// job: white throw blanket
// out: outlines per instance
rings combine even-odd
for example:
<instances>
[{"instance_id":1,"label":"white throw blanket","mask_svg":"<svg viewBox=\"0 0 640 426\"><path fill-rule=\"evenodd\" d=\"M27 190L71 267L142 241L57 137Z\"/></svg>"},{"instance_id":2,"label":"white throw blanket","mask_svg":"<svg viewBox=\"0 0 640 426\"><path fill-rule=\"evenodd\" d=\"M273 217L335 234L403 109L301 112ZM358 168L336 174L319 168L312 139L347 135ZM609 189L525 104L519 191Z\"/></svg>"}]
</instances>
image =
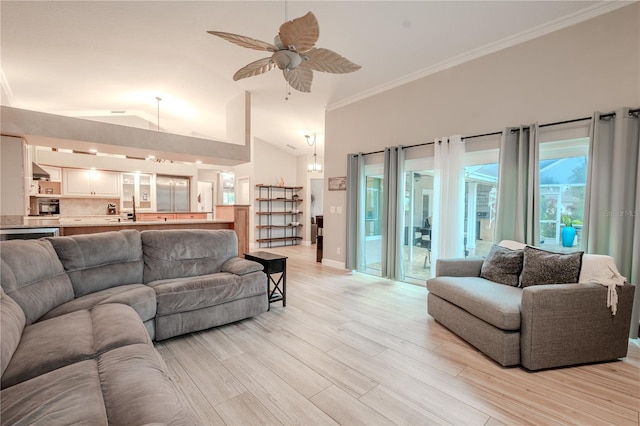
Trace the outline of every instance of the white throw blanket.
<instances>
[{"instance_id":1,"label":"white throw blanket","mask_svg":"<svg viewBox=\"0 0 640 426\"><path fill-rule=\"evenodd\" d=\"M613 315L615 315L617 311L618 295L616 290L616 286L623 286L627 280L618 271L612 256L592 254L583 254L582 265L579 279L579 283L588 283L590 282L600 284L608 288L607 307L610 307Z\"/></svg>"}]
</instances>

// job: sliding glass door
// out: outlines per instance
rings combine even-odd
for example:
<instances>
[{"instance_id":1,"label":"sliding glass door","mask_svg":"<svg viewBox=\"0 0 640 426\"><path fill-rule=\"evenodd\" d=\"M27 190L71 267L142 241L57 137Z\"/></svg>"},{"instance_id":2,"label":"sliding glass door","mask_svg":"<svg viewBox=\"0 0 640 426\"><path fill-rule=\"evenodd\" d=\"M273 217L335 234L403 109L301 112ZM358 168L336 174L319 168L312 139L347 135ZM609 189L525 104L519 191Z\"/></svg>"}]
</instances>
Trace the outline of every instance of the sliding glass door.
<instances>
[{"instance_id":1,"label":"sliding glass door","mask_svg":"<svg viewBox=\"0 0 640 426\"><path fill-rule=\"evenodd\" d=\"M422 170L413 170L405 172L405 188L403 225L404 233L402 264L405 278L425 281L428 277L431 266L431 221L433 205L433 170L424 169Z\"/></svg>"},{"instance_id":2,"label":"sliding glass door","mask_svg":"<svg viewBox=\"0 0 640 426\"><path fill-rule=\"evenodd\" d=\"M589 138L579 138L577 139L556 141L541 143L540 148L539 177L540 186L538 195L540 208L540 246L553 251L570 251L582 248L582 233L584 214L586 179L587 171Z\"/></svg>"},{"instance_id":3,"label":"sliding glass door","mask_svg":"<svg viewBox=\"0 0 640 426\"><path fill-rule=\"evenodd\" d=\"M384 190L384 182L382 164L365 165L365 178L366 182L365 191L365 213L364 252L365 258L364 265L366 273L379 276L381 275L383 249L382 244L382 213Z\"/></svg>"}]
</instances>

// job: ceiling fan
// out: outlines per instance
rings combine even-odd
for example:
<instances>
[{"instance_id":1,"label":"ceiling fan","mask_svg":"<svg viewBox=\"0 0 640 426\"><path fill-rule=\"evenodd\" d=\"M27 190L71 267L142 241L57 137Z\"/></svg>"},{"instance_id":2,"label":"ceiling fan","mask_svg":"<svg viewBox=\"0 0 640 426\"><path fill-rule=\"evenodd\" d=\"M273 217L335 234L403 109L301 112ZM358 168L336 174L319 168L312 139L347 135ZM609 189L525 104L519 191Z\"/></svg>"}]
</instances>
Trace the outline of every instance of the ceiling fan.
<instances>
[{"instance_id":1,"label":"ceiling fan","mask_svg":"<svg viewBox=\"0 0 640 426\"><path fill-rule=\"evenodd\" d=\"M234 81L265 73L277 67L283 71L284 77L291 87L301 92L310 92L313 78L313 71L319 71L339 74L354 72L362 67L328 49L314 47L319 37L319 23L312 12L308 12L306 15L286 22L280 26L279 32L272 44L244 36L218 31L208 31L208 33L222 38L240 46L262 51L274 52L271 56L253 62L245 66L236 72L233 77Z\"/></svg>"}]
</instances>

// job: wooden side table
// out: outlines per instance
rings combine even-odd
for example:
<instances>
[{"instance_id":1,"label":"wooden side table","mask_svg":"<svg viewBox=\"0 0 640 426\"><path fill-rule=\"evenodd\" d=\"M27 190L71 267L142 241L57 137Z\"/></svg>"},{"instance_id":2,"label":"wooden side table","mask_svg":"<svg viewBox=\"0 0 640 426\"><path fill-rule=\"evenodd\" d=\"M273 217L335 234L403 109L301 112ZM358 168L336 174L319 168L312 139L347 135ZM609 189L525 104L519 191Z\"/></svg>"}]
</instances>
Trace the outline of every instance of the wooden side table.
<instances>
[{"instance_id":1,"label":"wooden side table","mask_svg":"<svg viewBox=\"0 0 640 426\"><path fill-rule=\"evenodd\" d=\"M244 253L245 259L251 260L259 263L263 265L265 274L267 275L267 292L269 300L269 310L271 303L282 300L284 308L286 305L286 263L287 257L263 251ZM279 273L281 274L276 282L273 275ZM273 283L273 289L271 286Z\"/></svg>"}]
</instances>

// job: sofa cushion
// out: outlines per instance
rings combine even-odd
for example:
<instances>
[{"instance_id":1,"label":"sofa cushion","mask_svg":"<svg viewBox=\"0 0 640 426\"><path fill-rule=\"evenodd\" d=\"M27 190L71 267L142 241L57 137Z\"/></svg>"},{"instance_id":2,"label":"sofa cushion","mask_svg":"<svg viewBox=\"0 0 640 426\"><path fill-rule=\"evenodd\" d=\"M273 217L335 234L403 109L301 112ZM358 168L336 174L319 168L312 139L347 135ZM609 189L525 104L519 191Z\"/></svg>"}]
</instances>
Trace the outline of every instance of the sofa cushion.
<instances>
[{"instance_id":1,"label":"sofa cushion","mask_svg":"<svg viewBox=\"0 0 640 426\"><path fill-rule=\"evenodd\" d=\"M17 302L24 312L26 324L31 324L52 309L73 299L74 295L72 285L57 255L50 242L45 240L12 240L1 242L0 250L1 268L2 273L0 277L1 286L8 295Z\"/></svg>"},{"instance_id":2,"label":"sofa cushion","mask_svg":"<svg viewBox=\"0 0 640 426\"><path fill-rule=\"evenodd\" d=\"M583 252L565 253L557 253L539 249L528 245L524 250L524 255L523 268L521 278L521 285L523 288L531 285L554 284L577 283L579 278L581 267Z\"/></svg>"},{"instance_id":3,"label":"sofa cushion","mask_svg":"<svg viewBox=\"0 0 640 426\"><path fill-rule=\"evenodd\" d=\"M107 415L103 400L97 362L93 360L87 360L64 367L39 376L1 391L0 396L2 402L0 410L0 415L3 424L12 425L50 424L67 425L108 425Z\"/></svg>"},{"instance_id":4,"label":"sofa cushion","mask_svg":"<svg viewBox=\"0 0 640 426\"><path fill-rule=\"evenodd\" d=\"M194 310L221 304L231 301L250 297L266 293L266 281L262 272L255 272L242 277L234 274L226 273L209 274L201 276L155 281L147 284L155 290L157 299L157 315L163 315ZM260 275L260 279L252 279L254 274Z\"/></svg>"},{"instance_id":5,"label":"sofa cushion","mask_svg":"<svg viewBox=\"0 0 640 426\"><path fill-rule=\"evenodd\" d=\"M115 286L142 283L143 260L140 233L136 230L123 230L93 234L86 234L67 237L48 237L69 276L74 288L75 297L79 297Z\"/></svg>"},{"instance_id":6,"label":"sofa cushion","mask_svg":"<svg viewBox=\"0 0 640 426\"><path fill-rule=\"evenodd\" d=\"M143 284L132 284L113 287L83 296L61 305L50 311L41 318L44 320L80 310L86 309L90 309L95 306L110 303L118 303L127 305L133 308L144 322L156 317L156 295L154 290Z\"/></svg>"},{"instance_id":7,"label":"sofa cushion","mask_svg":"<svg viewBox=\"0 0 640 426\"><path fill-rule=\"evenodd\" d=\"M482 267L480 277L499 283L518 287L519 283L519 279L523 266L523 258L524 254L523 250L513 250L503 247L494 244L485 258Z\"/></svg>"},{"instance_id":8,"label":"sofa cushion","mask_svg":"<svg viewBox=\"0 0 640 426\"><path fill-rule=\"evenodd\" d=\"M21 340L2 378L2 389L9 387L70 364L93 358L98 354L118 347L140 343L151 343L148 333L137 314L129 306L118 304L98 305L90 310L79 311L36 323L25 327Z\"/></svg>"},{"instance_id":9,"label":"sofa cushion","mask_svg":"<svg viewBox=\"0 0 640 426\"><path fill-rule=\"evenodd\" d=\"M453 304L492 325L503 330L520 330L520 306L522 289L515 287L502 285L479 277L448 277L444 276L433 278L427 281L427 288L429 292Z\"/></svg>"},{"instance_id":10,"label":"sofa cushion","mask_svg":"<svg viewBox=\"0 0 640 426\"><path fill-rule=\"evenodd\" d=\"M167 372L166 366L153 346L145 344L137 344L116 349L105 353L100 356L98 361L102 391L108 419L110 424L119 425L142 425L146 424L183 425L194 424L181 405L172 382Z\"/></svg>"},{"instance_id":11,"label":"sofa cushion","mask_svg":"<svg viewBox=\"0 0 640 426\"><path fill-rule=\"evenodd\" d=\"M228 260L237 256L238 241L235 232L231 230L149 230L141 232L144 258L144 284L159 280L190 277L213 274L221 271L221 265Z\"/></svg>"},{"instance_id":12,"label":"sofa cushion","mask_svg":"<svg viewBox=\"0 0 640 426\"><path fill-rule=\"evenodd\" d=\"M9 363L19 344L26 321L23 311L16 302L12 299L0 288L0 330L1 334L0 345L0 362L1 368L0 375L3 375Z\"/></svg>"},{"instance_id":13,"label":"sofa cushion","mask_svg":"<svg viewBox=\"0 0 640 426\"><path fill-rule=\"evenodd\" d=\"M264 269L263 265L257 262L245 259L239 257L235 257L230 259L221 265L221 272L226 272L238 275L245 275L254 272L259 271L263 271Z\"/></svg>"}]
</instances>

